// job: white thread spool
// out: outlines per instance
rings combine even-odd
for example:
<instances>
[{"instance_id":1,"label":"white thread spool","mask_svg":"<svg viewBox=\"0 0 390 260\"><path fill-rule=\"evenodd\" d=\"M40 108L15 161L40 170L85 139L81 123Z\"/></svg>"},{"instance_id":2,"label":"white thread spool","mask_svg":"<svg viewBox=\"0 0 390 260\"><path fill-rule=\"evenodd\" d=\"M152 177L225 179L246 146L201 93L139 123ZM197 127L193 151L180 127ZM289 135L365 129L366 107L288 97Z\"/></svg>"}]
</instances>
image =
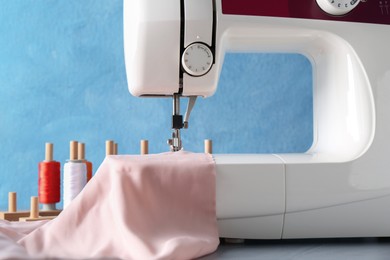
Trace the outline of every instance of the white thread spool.
<instances>
[{"instance_id":1,"label":"white thread spool","mask_svg":"<svg viewBox=\"0 0 390 260\"><path fill-rule=\"evenodd\" d=\"M64 206L64 210L68 206L73 199L82 191L87 182L87 171L86 164L82 161L77 159L77 147L78 143L75 141L70 141L70 160L64 164L64 200L63 198Z\"/></svg>"}]
</instances>

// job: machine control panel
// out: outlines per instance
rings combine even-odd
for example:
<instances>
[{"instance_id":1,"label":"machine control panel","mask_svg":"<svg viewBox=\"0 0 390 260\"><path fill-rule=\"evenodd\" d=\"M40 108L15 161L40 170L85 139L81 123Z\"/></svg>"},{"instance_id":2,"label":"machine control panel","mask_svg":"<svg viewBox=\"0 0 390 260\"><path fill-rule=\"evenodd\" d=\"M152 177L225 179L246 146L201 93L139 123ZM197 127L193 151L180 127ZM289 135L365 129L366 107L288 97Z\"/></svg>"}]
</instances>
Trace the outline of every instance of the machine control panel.
<instances>
[{"instance_id":1,"label":"machine control panel","mask_svg":"<svg viewBox=\"0 0 390 260\"><path fill-rule=\"evenodd\" d=\"M390 25L390 0L278 0L277 2L266 0L221 0L222 4L222 13L232 15L242 15L265 16L278 17L293 18L314 19L365 23L382 24L386 24Z\"/></svg>"}]
</instances>

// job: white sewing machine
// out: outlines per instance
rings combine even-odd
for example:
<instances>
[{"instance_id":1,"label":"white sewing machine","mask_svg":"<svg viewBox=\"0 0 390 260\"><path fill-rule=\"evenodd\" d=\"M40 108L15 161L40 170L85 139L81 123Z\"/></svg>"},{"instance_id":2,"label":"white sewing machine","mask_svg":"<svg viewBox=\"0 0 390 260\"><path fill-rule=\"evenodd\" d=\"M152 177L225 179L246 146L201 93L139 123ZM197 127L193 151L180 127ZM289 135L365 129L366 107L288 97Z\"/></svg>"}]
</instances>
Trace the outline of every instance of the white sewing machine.
<instances>
[{"instance_id":1,"label":"white sewing machine","mask_svg":"<svg viewBox=\"0 0 390 260\"><path fill-rule=\"evenodd\" d=\"M305 55L312 63L314 74L313 86L314 140L312 147L304 154L250 154L244 155L214 154L217 170L217 215L220 237L265 239L298 238L390 236L390 0L281 0L277 1L253 0L124 0L124 33L127 74L130 92L136 96L173 96L174 104L171 146L173 151L181 149L180 129L187 126L188 116L183 121L178 104L181 97L190 97L188 113L195 102L195 96L208 97L215 92L225 52L260 52L299 53Z\"/></svg>"}]
</instances>

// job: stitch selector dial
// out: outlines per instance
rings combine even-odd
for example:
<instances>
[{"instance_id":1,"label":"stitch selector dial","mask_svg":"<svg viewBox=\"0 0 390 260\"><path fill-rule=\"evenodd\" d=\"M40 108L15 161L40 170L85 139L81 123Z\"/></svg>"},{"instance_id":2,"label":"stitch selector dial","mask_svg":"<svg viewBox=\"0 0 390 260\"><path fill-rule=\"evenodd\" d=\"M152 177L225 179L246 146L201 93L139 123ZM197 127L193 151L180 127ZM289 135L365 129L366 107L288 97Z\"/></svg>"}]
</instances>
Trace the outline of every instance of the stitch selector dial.
<instances>
[{"instance_id":1,"label":"stitch selector dial","mask_svg":"<svg viewBox=\"0 0 390 260\"><path fill-rule=\"evenodd\" d=\"M213 56L212 52L208 46L202 43L193 43L187 47L183 53L181 61L183 68L185 72L193 76L203 76L211 69L213 61Z\"/></svg>"},{"instance_id":2,"label":"stitch selector dial","mask_svg":"<svg viewBox=\"0 0 390 260\"><path fill-rule=\"evenodd\" d=\"M331 15L342 15L346 14L351 11L357 6L360 1L361 0L316 0L318 5L319 5L322 10Z\"/></svg>"}]
</instances>

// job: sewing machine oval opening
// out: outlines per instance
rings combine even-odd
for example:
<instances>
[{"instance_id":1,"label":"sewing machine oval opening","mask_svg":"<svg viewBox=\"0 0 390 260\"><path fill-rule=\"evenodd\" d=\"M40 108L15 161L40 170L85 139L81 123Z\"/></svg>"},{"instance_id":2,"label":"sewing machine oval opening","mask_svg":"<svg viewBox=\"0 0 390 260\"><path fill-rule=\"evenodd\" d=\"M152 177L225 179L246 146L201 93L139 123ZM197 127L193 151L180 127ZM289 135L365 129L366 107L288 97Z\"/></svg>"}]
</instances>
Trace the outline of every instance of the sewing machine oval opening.
<instances>
[{"instance_id":1,"label":"sewing machine oval opening","mask_svg":"<svg viewBox=\"0 0 390 260\"><path fill-rule=\"evenodd\" d=\"M214 143L214 153L303 153L310 149L313 143L313 77L312 64L306 56L299 54L272 53L226 53L217 89L215 96L205 99L201 99L195 110L198 116L192 118L191 131L197 132L201 129L203 137L212 139Z\"/></svg>"}]
</instances>

